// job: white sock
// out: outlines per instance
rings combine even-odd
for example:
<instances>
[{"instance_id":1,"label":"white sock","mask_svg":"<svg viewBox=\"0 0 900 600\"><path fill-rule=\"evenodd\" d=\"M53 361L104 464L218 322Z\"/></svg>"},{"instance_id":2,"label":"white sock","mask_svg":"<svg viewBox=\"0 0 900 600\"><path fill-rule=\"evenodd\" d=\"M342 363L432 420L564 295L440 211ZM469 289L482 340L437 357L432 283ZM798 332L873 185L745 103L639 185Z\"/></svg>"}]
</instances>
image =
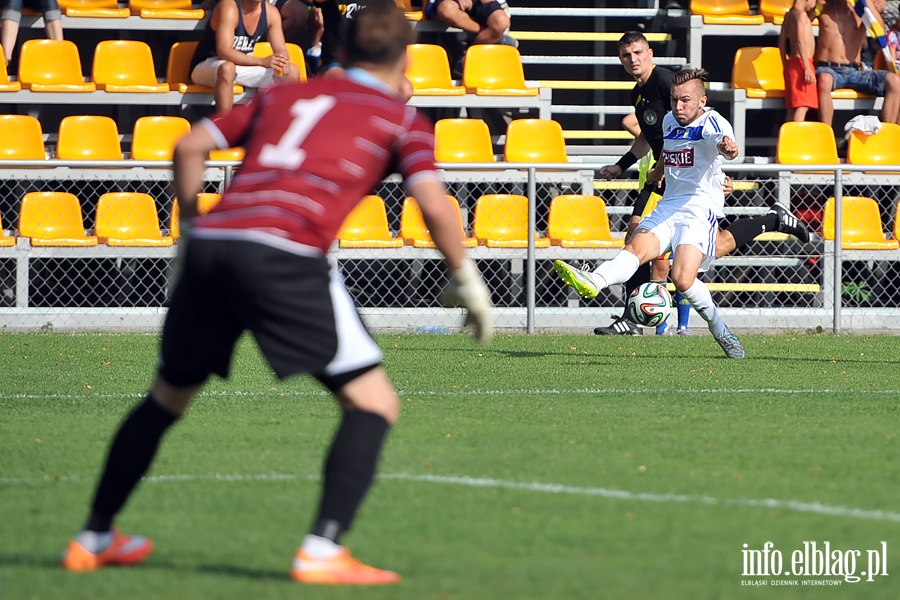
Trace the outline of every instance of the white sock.
<instances>
[{"instance_id":1,"label":"white sock","mask_svg":"<svg viewBox=\"0 0 900 600\"><path fill-rule=\"evenodd\" d=\"M714 336L721 335L726 330L726 325L719 315L717 308L712 299L711 294L707 286L700 279L695 279L692 285L686 290L682 292L683 296L687 299L695 310L708 324L709 329Z\"/></svg>"},{"instance_id":2,"label":"white sock","mask_svg":"<svg viewBox=\"0 0 900 600\"><path fill-rule=\"evenodd\" d=\"M624 250L621 251L612 259L603 263L593 271L593 275L597 278L595 281L603 285L598 285L601 289L613 285L627 282L640 266L640 262L636 255Z\"/></svg>"},{"instance_id":3,"label":"white sock","mask_svg":"<svg viewBox=\"0 0 900 600\"><path fill-rule=\"evenodd\" d=\"M106 532L97 532L85 529L79 532L76 537L76 541L84 547L88 551L96 554L106 549L113 542L113 535L112 531Z\"/></svg>"},{"instance_id":4,"label":"white sock","mask_svg":"<svg viewBox=\"0 0 900 600\"><path fill-rule=\"evenodd\" d=\"M326 538L309 534L305 537L302 543L301 549L314 558L321 559L328 559L333 557L340 553L342 547L341 546Z\"/></svg>"}]
</instances>

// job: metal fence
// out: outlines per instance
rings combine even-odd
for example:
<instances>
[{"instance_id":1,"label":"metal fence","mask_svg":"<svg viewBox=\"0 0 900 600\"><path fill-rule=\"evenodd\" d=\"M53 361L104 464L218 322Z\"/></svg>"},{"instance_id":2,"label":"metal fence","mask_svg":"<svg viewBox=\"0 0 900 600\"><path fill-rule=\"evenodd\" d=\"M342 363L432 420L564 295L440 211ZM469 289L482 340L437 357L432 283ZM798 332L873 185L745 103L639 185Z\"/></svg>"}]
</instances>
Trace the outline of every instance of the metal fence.
<instances>
[{"instance_id":1,"label":"metal fence","mask_svg":"<svg viewBox=\"0 0 900 600\"><path fill-rule=\"evenodd\" d=\"M887 168L834 165L811 167L746 163L726 166L735 181L735 191L726 201L728 219L765 214L774 202L781 202L807 222L814 233L808 244L780 234L768 234L719 261L704 276L729 325L738 330L777 331L815 329L842 331L900 331L900 294L895 285L900 264L900 249L876 249L845 241L845 248L821 237L827 199L835 198L834 231L841 232L850 214L843 209L847 197L866 197L877 206L880 223L867 222L887 240L896 237L899 174ZM85 232L93 233L98 199L106 192L135 191L152 196L164 235L170 232L173 203L170 164L131 161L70 163L55 161L0 162L5 176L0 183L0 217L8 245L0 247L0 326L8 330L58 329L67 330L140 330L158 328L165 314L167 268L175 247L115 247L103 242L90 247L38 246L19 234L19 220L23 197L30 192L52 191L73 193L79 200ZM609 316L620 312L623 290L616 285L591 301L581 299L557 279L552 266L554 258L589 265L615 256L616 248L576 248L545 244L552 199L563 194L594 194L604 199L613 235L622 237L637 191L637 180L594 181L594 173L603 163L533 164L492 163L442 166L449 193L458 200L465 232L472 237L478 203L488 194L523 195L528 201L509 216L509 222L521 221L527 236L521 243L489 248L483 241L470 250L493 294L498 328L531 332L538 330L583 331L608 322ZM438 297L448 278L437 250L405 244L395 247L334 247L329 256L337 261L368 325L378 331L447 331L461 326L461 310L441 307ZM390 235L399 239L406 197L398 179L388 178L374 191L384 202ZM209 163L205 191L221 192L231 178L232 163ZM704 327L697 315L692 315L691 326Z\"/></svg>"}]
</instances>

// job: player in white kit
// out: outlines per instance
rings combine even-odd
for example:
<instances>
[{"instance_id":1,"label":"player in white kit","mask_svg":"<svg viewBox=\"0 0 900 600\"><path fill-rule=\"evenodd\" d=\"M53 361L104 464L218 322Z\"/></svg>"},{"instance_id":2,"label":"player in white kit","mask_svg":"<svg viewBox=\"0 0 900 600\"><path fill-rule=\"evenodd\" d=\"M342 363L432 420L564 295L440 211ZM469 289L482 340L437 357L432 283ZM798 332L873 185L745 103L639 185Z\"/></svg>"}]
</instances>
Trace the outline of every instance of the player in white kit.
<instances>
[{"instance_id":1,"label":"player in white kit","mask_svg":"<svg viewBox=\"0 0 900 600\"><path fill-rule=\"evenodd\" d=\"M718 218L724 217L723 158L735 159L739 152L731 125L715 110L705 108L707 98L703 83L708 73L703 69L684 69L675 75L671 91L672 112L665 116L663 122L664 143L661 161L647 179L657 180L665 169L666 191L656 208L640 222L632 239L616 257L591 272L579 270L562 261L555 261L554 265L561 279L585 297L593 298L605 287L626 282L640 265L657 258L666 251L673 250L672 282L706 322L711 332L729 358L744 358L743 346L721 318L707 286L697 278L698 271L707 269L714 258Z\"/></svg>"}]
</instances>

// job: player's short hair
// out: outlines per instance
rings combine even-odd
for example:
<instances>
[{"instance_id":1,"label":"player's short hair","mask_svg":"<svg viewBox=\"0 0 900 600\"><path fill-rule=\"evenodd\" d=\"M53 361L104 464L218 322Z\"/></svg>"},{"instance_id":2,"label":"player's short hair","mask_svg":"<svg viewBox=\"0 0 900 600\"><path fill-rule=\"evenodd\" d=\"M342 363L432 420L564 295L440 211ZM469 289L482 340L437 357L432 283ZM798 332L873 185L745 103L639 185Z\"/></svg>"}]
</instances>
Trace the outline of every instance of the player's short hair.
<instances>
[{"instance_id":1,"label":"player's short hair","mask_svg":"<svg viewBox=\"0 0 900 600\"><path fill-rule=\"evenodd\" d=\"M389 66L405 54L407 45L415 41L415 32L406 18L403 11L397 7L393 0L368 0L362 10L355 12L352 19L348 19L343 46L344 63L348 66L360 63L382 66Z\"/></svg>"},{"instance_id":2,"label":"player's short hair","mask_svg":"<svg viewBox=\"0 0 900 600\"><path fill-rule=\"evenodd\" d=\"M649 47L649 42L643 33L639 31L629 31L622 35L622 36L617 43L617 49L621 50L624 47L641 41Z\"/></svg>"},{"instance_id":3,"label":"player's short hair","mask_svg":"<svg viewBox=\"0 0 900 600\"><path fill-rule=\"evenodd\" d=\"M682 85L693 80L697 80L701 87L705 89L704 83L707 81L708 75L708 71L703 68L685 68L675 74L672 81L672 86Z\"/></svg>"}]
</instances>

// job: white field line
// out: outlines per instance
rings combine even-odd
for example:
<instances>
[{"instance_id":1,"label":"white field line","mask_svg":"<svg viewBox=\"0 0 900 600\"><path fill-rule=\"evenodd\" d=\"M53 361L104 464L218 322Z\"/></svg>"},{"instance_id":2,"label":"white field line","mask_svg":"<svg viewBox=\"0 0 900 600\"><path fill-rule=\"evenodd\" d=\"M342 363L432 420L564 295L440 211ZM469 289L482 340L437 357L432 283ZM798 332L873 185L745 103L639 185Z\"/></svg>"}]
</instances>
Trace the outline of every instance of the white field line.
<instances>
[{"instance_id":1,"label":"white field line","mask_svg":"<svg viewBox=\"0 0 900 600\"><path fill-rule=\"evenodd\" d=\"M612 488L571 486L551 483L510 481L487 478L401 473L386 473L378 476L380 480L511 490L552 494L597 497L626 501L750 508L764 508L841 517L900 523L900 513L823 504L818 502L805 502L770 498L758 499L726 498L668 493L636 492ZM145 483L188 483L213 481L226 483L245 482L321 481L318 475L300 476L282 473L236 474L215 474L204 475L176 474L145 477ZM93 482L94 478L65 476L55 477L46 476L30 478L0 477L0 485L11 486L58 483L88 484Z\"/></svg>"},{"instance_id":2,"label":"white field line","mask_svg":"<svg viewBox=\"0 0 900 600\"><path fill-rule=\"evenodd\" d=\"M672 393L703 395L742 394L797 395L808 395L812 394L829 395L853 393L857 395L900 395L900 389L882 389L868 390L856 388L852 390L827 388L818 389L748 388L707 388L667 389L655 388L589 388L567 389L508 389L409 390L397 390L400 397L460 397L541 396L554 396L573 395L577 396L606 395L668 394ZM73 400L122 399L143 397L146 392L125 392L117 394L104 393L52 394L8 394L0 393L0 400ZM199 397L328 397L330 392L320 390L301 391L293 390L261 390L257 391L237 390L202 391Z\"/></svg>"}]
</instances>

